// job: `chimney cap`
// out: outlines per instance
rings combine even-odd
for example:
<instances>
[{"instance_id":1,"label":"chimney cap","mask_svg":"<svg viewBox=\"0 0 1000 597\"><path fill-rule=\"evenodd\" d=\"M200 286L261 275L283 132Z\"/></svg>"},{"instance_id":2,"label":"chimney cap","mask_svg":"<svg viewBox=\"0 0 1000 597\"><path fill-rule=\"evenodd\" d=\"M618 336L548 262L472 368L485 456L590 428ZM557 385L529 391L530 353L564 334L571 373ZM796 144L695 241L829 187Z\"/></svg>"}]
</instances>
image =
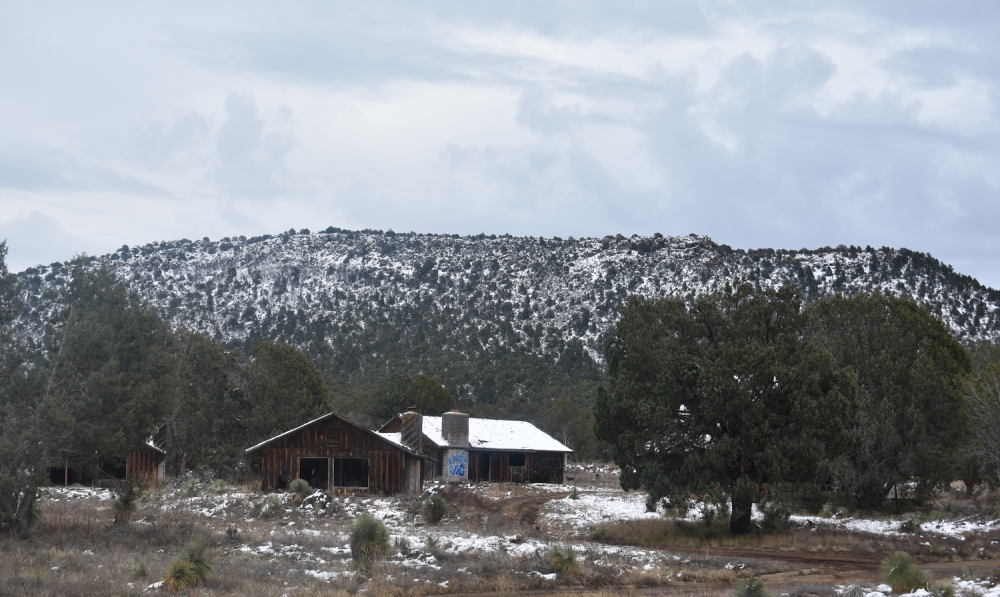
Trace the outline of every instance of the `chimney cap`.
<instances>
[{"instance_id":1,"label":"chimney cap","mask_svg":"<svg viewBox=\"0 0 1000 597\"><path fill-rule=\"evenodd\" d=\"M411 406L407 407L407 412L410 413L416 413L416 406Z\"/></svg>"}]
</instances>

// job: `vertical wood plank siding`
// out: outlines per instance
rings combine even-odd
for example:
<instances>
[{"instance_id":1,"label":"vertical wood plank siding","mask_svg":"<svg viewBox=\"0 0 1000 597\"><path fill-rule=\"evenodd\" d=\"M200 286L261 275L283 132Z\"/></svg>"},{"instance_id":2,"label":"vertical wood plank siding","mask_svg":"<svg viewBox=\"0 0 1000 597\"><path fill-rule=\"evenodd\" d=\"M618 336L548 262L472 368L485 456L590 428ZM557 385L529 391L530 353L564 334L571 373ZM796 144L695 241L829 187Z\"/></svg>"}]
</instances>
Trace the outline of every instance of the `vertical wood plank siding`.
<instances>
[{"instance_id":1,"label":"vertical wood plank siding","mask_svg":"<svg viewBox=\"0 0 1000 597\"><path fill-rule=\"evenodd\" d=\"M126 453L126 470L129 475L136 475L141 477L152 483L158 483L163 480L159 478L159 465L166 458L163 454L154 450L144 448Z\"/></svg>"},{"instance_id":2,"label":"vertical wood plank siding","mask_svg":"<svg viewBox=\"0 0 1000 597\"><path fill-rule=\"evenodd\" d=\"M289 481L298 478L299 458L328 458L332 464L334 458L363 458L369 461L369 488L334 488L332 470L329 476L332 491L346 493L367 491L377 493L402 493L406 491L405 461L406 455L404 451L342 419L330 417L306 427L291 435L277 439L252 454L261 457L259 472L263 490L273 490L279 486L279 476ZM341 428L341 446L337 448L325 446L325 430L335 427Z\"/></svg>"}]
</instances>

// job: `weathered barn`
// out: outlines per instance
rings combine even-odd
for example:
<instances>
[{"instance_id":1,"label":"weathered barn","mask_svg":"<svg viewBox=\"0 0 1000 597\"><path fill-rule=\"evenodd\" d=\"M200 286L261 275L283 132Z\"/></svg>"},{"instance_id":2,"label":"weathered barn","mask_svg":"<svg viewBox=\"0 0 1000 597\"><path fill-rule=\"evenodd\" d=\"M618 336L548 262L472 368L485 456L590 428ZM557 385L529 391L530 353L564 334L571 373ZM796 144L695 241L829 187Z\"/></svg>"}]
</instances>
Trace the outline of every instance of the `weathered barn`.
<instances>
[{"instance_id":1,"label":"weathered barn","mask_svg":"<svg viewBox=\"0 0 1000 597\"><path fill-rule=\"evenodd\" d=\"M134 476L139 478L152 485L159 485L164 480L166 452L150 442L122 455L107 456L95 453L92 458L92 464L80 467L73 465L73 461L80 463L79 454L74 458L66 458L62 462L48 466L47 484L52 485L70 485L77 484L95 486L102 486L114 481ZM83 457L84 462L92 457Z\"/></svg>"},{"instance_id":2,"label":"weathered barn","mask_svg":"<svg viewBox=\"0 0 1000 597\"><path fill-rule=\"evenodd\" d=\"M422 490L425 464L432 464L433 457L421 454L405 446L392 434L384 434L366 429L334 413L330 413L245 450L261 480L262 490L283 489L291 480L303 478L313 487L341 493L359 492L419 494Z\"/></svg>"},{"instance_id":3,"label":"weathered barn","mask_svg":"<svg viewBox=\"0 0 1000 597\"><path fill-rule=\"evenodd\" d=\"M439 417L422 416L412 411L398 415L384 425L378 432L392 435L403 444L433 457L437 462L425 472L426 478L443 477L448 480L466 480L474 482L530 482L563 483L566 459L572 450L528 422L471 418L466 414L454 411Z\"/></svg>"}]
</instances>

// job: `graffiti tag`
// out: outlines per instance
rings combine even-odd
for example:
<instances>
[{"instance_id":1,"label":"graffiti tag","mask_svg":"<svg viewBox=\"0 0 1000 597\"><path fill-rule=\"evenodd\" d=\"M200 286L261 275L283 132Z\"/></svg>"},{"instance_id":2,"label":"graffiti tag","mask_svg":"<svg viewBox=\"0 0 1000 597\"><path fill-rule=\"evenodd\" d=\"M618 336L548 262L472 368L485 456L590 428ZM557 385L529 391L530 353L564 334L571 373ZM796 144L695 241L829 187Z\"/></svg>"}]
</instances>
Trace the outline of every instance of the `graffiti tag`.
<instances>
[{"instance_id":1,"label":"graffiti tag","mask_svg":"<svg viewBox=\"0 0 1000 597\"><path fill-rule=\"evenodd\" d=\"M468 453L460 453L458 454L450 454L448 458L448 471L451 476L458 477L466 477L466 469L468 462Z\"/></svg>"}]
</instances>

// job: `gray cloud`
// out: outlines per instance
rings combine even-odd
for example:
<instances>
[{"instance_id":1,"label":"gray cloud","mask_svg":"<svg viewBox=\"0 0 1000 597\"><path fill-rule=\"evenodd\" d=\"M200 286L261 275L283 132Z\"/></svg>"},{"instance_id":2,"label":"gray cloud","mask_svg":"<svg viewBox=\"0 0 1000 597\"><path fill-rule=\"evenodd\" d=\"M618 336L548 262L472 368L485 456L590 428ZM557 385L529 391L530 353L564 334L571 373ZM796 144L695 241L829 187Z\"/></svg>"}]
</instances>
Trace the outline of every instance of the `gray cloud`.
<instances>
[{"instance_id":1,"label":"gray cloud","mask_svg":"<svg viewBox=\"0 0 1000 597\"><path fill-rule=\"evenodd\" d=\"M812 247L841 244L906 246L970 268L965 272L1000 287L999 242L995 234L1000 218L1000 40L1000 6L982 3L721 1L681 2L430 2L180 5L164 13L116 12L114 23L98 10L70 13L87 37L50 23L26 6L0 9L11 35L0 36L0 54L22 56L18 64L0 63L0 75L8 84L0 108L20 116L0 134L0 202L19 202L8 213L30 213L30 204L60 194L64 204L97 205L113 192L136 197L120 216L113 209L78 234L112 239L124 221L152 222L162 236L219 236L325 225L466 233L486 232L570 236L622 233L707 234L733 246ZM40 49L72 45L65 65Z\"/></svg>"}]
</instances>

